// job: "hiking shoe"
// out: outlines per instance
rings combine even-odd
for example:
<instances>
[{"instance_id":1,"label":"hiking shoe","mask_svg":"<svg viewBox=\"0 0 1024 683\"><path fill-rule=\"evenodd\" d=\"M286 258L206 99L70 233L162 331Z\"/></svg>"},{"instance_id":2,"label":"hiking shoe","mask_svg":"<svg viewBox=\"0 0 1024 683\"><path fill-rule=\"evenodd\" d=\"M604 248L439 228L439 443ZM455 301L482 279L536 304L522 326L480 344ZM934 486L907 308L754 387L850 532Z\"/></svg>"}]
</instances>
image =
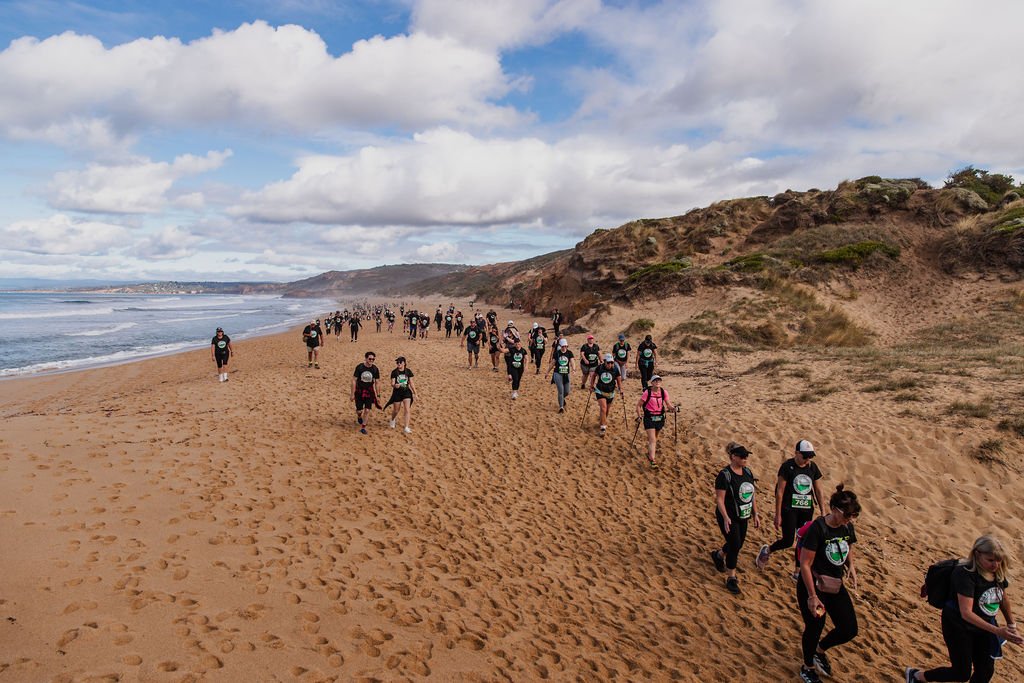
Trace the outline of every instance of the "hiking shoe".
<instances>
[{"instance_id":1,"label":"hiking shoe","mask_svg":"<svg viewBox=\"0 0 1024 683\"><path fill-rule=\"evenodd\" d=\"M396 420L390 420L389 423L389 427L393 429L396 428Z\"/></svg>"},{"instance_id":2,"label":"hiking shoe","mask_svg":"<svg viewBox=\"0 0 1024 683\"><path fill-rule=\"evenodd\" d=\"M404 433L408 434L412 433L412 431L410 427L405 427L404 429Z\"/></svg>"},{"instance_id":3,"label":"hiking shoe","mask_svg":"<svg viewBox=\"0 0 1024 683\"><path fill-rule=\"evenodd\" d=\"M315 363L314 366L315 369L319 369L320 367L318 363Z\"/></svg>"},{"instance_id":4,"label":"hiking shoe","mask_svg":"<svg viewBox=\"0 0 1024 683\"><path fill-rule=\"evenodd\" d=\"M726 582L726 587L729 592L735 595L739 595L741 591L739 587L737 578L733 577L729 577Z\"/></svg>"},{"instance_id":5,"label":"hiking shoe","mask_svg":"<svg viewBox=\"0 0 1024 683\"><path fill-rule=\"evenodd\" d=\"M800 680L804 683L823 683L815 670L816 669L806 669L801 666L800 673Z\"/></svg>"},{"instance_id":6,"label":"hiking shoe","mask_svg":"<svg viewBox=\"0 0 1024 683\"><path fill-rule=\"evenodd\" d=\"M767 544L763 544L760 549L755 560L755 565L759 570L763 570L767 564L770 556L770 546Z\"/></svg>"},{"instance_id":7,"label":"hiking shoe","mask_svg":"<svg viewBox=\"0 0 1024 683\"><path fill-rule=\"evenodd\" d=\"M715 567L718 572L722 573L726 571L726 567L725 560L718 550L714 550L710 554Z\"/></svg>"},{"instance_id":8,"label":"hiking shoe","mask_svg":"<svg viewBox=\"0 0 1024 683\"><path fill-rule=\"evenodd\" d=\"M514 400L518 398L518 391L513 391L512 394L512 399Z\"/></svg>"},{"instance_id":9,"label":"hiking shoe","mask_svg":"<svg viewBox=\"0 0 1024 683\"><path fill-rule=\"evenodd\" d=\"M661 468L655 460L649 460L650 469L654 470L658 470Z\"/></svg>"},{"instance_id":10,"label":"hiking shoe","mask_svg":"<svg viewBox=\"0 0 1024 683\"><path fill-rule=\"evenodd\" d=\"M813 663L820 673L822 675L826 677L832 677L832 669L831 664L827 656L824 652L816 652L813 657Z\"/></svg>"},{"instance_id":11,"label":"hiking shoe","mask_svg":"<svg viewBox=\"0 0 1024 683\"><path fill-rule=\"evenodd\" d=\"M359 430L361 434L367 435L366 434L368 433L366 428L365 426L361 426Z\"/></svg>"},{"instance_id":12,"label":"hiking shoe","mask_svg":"<svg viewBox=\"0 0 1024 683\"><path fill-rule=\"evenodd\" d=\"M560 407L558 411L559 414L561 414L565 412L565 408L564 407Z\"/></svg>"},{"instance_id":13,"label":"hiking shoe","mask_svg":"<svg viewBox=\"0 0 1024 683\"><path fill-rule=\"evenodd\" d=\"M905 683L916 683L917 680L916 675L919 671L918 669L909 667L905 669Z\"/></svg>"},{"instance_id":14,"label":"hiking shoe","mask_svg":"<svg viewBox=\"0 0 1024 683\"><path fill-rule=\"evenodd\" d=\"M312 364L310 361L307 366L308 368L312 368Z\"/></svg>"}]
</instances>

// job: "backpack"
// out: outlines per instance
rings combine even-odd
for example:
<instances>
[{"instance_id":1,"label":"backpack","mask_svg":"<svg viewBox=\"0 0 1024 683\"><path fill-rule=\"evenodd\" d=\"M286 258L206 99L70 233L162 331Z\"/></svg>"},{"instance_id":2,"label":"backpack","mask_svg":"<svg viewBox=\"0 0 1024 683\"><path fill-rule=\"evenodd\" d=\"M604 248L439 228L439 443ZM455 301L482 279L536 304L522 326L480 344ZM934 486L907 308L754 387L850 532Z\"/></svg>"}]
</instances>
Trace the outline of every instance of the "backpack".
<instances>
[{"instance_id":1,"label":"backpack","mask_svg":"<svg viewBox=\"0 0 1024 683\"><path fill-rule=\"evenodd\" d=\"M924 583L921 589L921 597L926 598L928 604L938 609L942 609L949 601L953 592L951 577L954 570L961 560L955 558L942 560L934 563L926 571Z\"/></svg>"},{"instance_id":2,"label":"backpack","mask_svg":"<svg viewBox=\"0 0 1024 683\"><path fill-rule=\"evenodd\" d=\"M824 517L818 517L807 522L798 529L795 536L796 541L795 548L795 560L798 567L800 566L800 557L803 546L804 537L812 525L820 520L824 526Z\"/></svg>"}]
</instances>

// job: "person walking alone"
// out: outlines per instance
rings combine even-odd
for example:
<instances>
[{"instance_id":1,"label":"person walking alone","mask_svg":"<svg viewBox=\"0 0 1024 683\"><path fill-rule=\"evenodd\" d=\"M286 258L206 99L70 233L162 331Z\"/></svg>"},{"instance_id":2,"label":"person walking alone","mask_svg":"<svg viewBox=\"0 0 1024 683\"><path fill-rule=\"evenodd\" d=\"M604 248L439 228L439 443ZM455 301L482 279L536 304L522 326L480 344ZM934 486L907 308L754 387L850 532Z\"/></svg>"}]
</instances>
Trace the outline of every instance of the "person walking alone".
<instances>
[{"instance_id":1,"label":"person walking alone","mask_svg":"<svg viewBox=\"0 0 1024 683\"><path fill-rule=\"evenodd\" d=\"M967 558L958 562L950 574L951 593L941 612L941 627L951 666L930 669L906 668L905 683L928 682L970 681L974 683L988 683L994 675L995 659L1001 655L1001 641L1008 641L1016 645L1024 645L1024 639L1018 631L1006 592L1008 586L1007 573L1010 567L1009 555L1001 542L993 536L982 536L975 541ZM1006 624L1000 627L995 619L1000 612Z\"/></svg>"},{"instance_id":2,"label":"person walking alone","mask_svg":"<svg viewBox=\"0 0 1024 683\"><path fill-rule=\"evenodd\" d=\"M234 354L230 339L224 332L221 327L217 327L215 334L211 341L211 358L216 362L218 370L218 377L220 382L228 381L228 374L226 369L230 356Z\"/></svg>"}]
</instances>

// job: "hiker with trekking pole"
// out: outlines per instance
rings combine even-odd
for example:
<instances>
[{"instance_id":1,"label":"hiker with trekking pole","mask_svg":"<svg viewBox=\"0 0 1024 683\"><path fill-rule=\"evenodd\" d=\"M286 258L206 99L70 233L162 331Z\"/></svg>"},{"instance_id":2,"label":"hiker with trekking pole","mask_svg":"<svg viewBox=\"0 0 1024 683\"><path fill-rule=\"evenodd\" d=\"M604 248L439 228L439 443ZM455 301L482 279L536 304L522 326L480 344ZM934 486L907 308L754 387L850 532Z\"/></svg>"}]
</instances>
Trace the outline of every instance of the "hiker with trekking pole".
<instances>
[{"instance_id":1,"label":"hiker with trekking pole","mask_svg":"<svg viewBox=\"0 0 1024 683\"><path fill-rule=\"evenodd\" d=\"M611 405L615 397L616 389L621 393L622 389L621 376L619 366L615 363L612 354L604 354L603 363L595 367L592 373L589 388L596 399L600 410L599 420L600 426L600 435L604 438L607 428L607 423Z\"/></svg>"},{"instance_id":2,"label":"hiker with trekking pole","mask_svg":"<svg viewBox=\"0 0 1024 683\"><path fill-rule=\"evenodd\" d=\"M927 572L921 594L934 607L941 608L941 627L951 666L925 670L909 667L905 671L905 683L951 681L969 681L987 683L994 674L995 659L1001 658L1003 641L1022 646L1024 639L1015 625L1011 607L1006 595L1009 557L1002 543L992 536L982 536L975 541L967 559L944 560L933 564ZM1001 628L995 619L1000 612L1006 623Z\"/></svg>"},{"instance_id":3,"label":"hiker with trekking pole","mask_svg":"<svg viewBox=\"0 0 1024 683\"><path fill-rule=\"evenodd\" d=\"M658 375L653 375L650 379L650 385L642 393L636 405L637 421L637 429L634 433L634 441L641 422L647 435L648 447L647 458L651 469L660 469L655 459L658 434L664 426L664 419L666 412L678 413L679 408L672 404L667 393L662 386L662 378Z\"/></svg>"}]
</instances>

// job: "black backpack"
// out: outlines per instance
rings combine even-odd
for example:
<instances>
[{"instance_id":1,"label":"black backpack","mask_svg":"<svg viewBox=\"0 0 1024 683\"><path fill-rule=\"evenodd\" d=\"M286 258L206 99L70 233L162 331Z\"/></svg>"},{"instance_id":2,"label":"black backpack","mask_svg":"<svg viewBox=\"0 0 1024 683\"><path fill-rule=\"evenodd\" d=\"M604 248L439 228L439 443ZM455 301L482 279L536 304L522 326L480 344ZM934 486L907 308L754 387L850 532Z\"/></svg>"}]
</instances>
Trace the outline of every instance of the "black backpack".
<instances>
[{"instance_id":1,"label":"black backpack","mask_svg":"<svg viewBox=\"0 0 1024 683\"><path fill-rule=\"evenodd\" d=\"M921 590L921 596L927 599L928 604L938 609L942 609L950 599L953 593L951 577L954 569L959 563L959 559L954 558L938 561L931 565L926 571L924 584Z\"/></svg>"}]
</instances>

